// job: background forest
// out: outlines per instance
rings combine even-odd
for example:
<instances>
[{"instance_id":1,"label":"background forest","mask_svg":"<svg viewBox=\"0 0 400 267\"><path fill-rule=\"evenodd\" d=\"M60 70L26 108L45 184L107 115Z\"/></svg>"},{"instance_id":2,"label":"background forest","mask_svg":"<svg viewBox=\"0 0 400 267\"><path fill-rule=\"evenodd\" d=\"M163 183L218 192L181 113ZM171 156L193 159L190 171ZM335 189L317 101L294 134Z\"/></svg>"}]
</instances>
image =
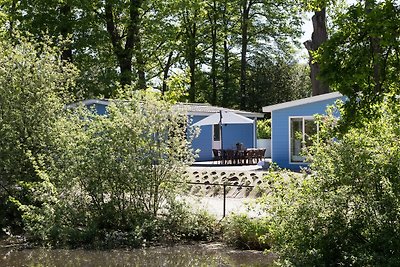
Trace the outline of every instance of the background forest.
<instances>
[{"instance_id":1,"label":"background forest","mask_svg":"<svg viewBox=\"0 0 400 267\"><path fill-rule=\"evenodd\" d=\"M307 64L297 64L296 52L300 46L298 42L301 32L302 17L305 9L298 1L220 0L139 0L135 1L119 0L39 0L31 1L5 0L0 3L1 23L5 37L15 39L22 35L37 41L50 37L56 45L62 48L62 59L72 62L79 70L77 83L72 92L78 99L100 97L110 98L115 97L118 84L124 85L133 83L139 90L150 86L164 92L175 89L177 83L185 83L186 93L180 101L197 102L207 102L213 105L259 111L262 106L304 97L311 95L311 86Z\"/></svg>"}]
</instances>

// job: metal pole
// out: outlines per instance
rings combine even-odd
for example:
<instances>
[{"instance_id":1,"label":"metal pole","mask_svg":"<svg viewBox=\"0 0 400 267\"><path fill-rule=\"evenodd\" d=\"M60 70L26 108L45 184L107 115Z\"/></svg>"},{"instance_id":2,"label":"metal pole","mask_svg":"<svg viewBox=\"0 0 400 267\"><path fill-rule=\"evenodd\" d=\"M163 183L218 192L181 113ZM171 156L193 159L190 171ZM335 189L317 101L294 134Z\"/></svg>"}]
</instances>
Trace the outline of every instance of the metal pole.
<instances>
[{"instance_id":1,"label":"metal pole","mask_svg":"<svg viewBox=\"0 0 400 267\"><path fill-rule=\"evenodd\" d=\"M222 124L222 110L220 110L220 116L219 125L220 137L220 141L221 145L220 146L221 150L222 164L225 164L225 154L223 148L223 141Z\"/></svg>"},{"instance_id":2,"label":"metal pole","mask_svg":"<svg viewBox=\"0 0 400 267\"><path fill-rule=\"evenodd\" d=\"M223 187L223 218L225 217L226 213L226 184L224 184Z\"/></svg>"}]
</instances>

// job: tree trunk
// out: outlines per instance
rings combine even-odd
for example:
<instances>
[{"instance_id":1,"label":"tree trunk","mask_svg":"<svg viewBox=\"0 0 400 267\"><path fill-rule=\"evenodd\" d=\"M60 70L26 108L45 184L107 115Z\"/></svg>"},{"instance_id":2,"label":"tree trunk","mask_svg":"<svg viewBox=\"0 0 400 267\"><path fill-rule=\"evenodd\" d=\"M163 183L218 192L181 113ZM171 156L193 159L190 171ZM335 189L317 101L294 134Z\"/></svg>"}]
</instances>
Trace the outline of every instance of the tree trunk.
<instances>
[{"instance_id":1,"label":"tree trunk","mask_svg":"<svg viewBox=\"0 0 400 267\"><path fill-rule=\"evenodd\" d=\"M142 0L130 0L130 23L128 29L128 35L130 38L130 40L127 39L127 45L130 41L133 43L128 46L134 48L134 53L136 60L136 64L138 80L138 89L146 89L145 66L145 62L143 58L141 41L140 32L140 15L139 11L142 4Z\"/></svg>"},{"instance_id":2,"label":"tree trunk","mask_svg":"<svg viewBox=\"0 0 400 267\"><path fill-rule=\"evenodd\" d=\"M243 0L242 12L241 33L242 40L241 47L241 58L240 91L240 108L244 110L245 108L246 110L246 97L247 91L246 93L247 77L247 56L248 38L249 14L251 6L251 1Z\"/></svg>"},{"instance_id":3,"label":"tree trunk","mask_svg":"<svg viewBox=\"0 0 400 267\"><path fill-rule=\"evenodd\" d=\"M213 13L210 17L210 20L212 24L211 32L212 42L212 50L211 67L211 71L212 91L211 105L216 105L217 101L217 84L216 77L217 67L216 60L217 40L217 17L216 0L214 0L213 3Z\"/></svg>"},{"instance_id":4,"label":"tree trunk","mask_svg":"<svg viewBox=\"0 0 400 267\"><path fill-rule=\"evenodd\" d=\"M166 82L168 78L168 74L171 66L172 66L172 63L173 51L171 51L168 56L167 62L163 70L163 79L162 90L162 94L164 94L167 90L167 86Z\"/></svg>"},{"instance_id":5,"label":"tree trunk","mask_svg":"<svg viewBox=\"0 0 400 267\"><path fill-rule=\"evenodd\" d=\"M327 30L326 25L326 9L322 8L320 11L316 11L312 18L314 32L312 34L312 39L305 42L304 45L309 53L309 64L311 72L310 77L311 75L312 89L312 95L318 95L322 94L329 93L329 87L321 82L318 77L320 70L319 64L313 62L312 52L317 50L328 38Z\"/></svg>"},{"instance_id":6,"label":"tree trunk","mask_svg":"<svg viewBox=\"0 0 400 267\"><path fill-rule=\"evenodd\" d=\"M132 64L133 53L135 55L138 68L138 84L139 88L145 88L146 86L144 70L144 63L141 52L140 27L140 16L139 12L142 2L141 0L130 0L129 15L129 20L127 24L126 40L124 45L122 40L124 36L120 34L116 25L112 1L106 0L105 5L105 15L107 31L109 34L113 48L113 50L118 62L120 70L120 82L122 86L131 84L133 75Z\"/></svg>"},{"instance_id":7,"label":"tree trunk","mask_svg":"<svg viewBox=\"0 0 400 267\"><path fill-rule=\"evenodd\" d=\"M224 32L224 54L223 85L222 100L221 102L226 105L228 101L229 83L229 58L228 37L228 23L229 23L226 15L227 11L227 9L228 1L225 1L224 4L223 18Z\"/></svg>"},{"instance_id":8,"label":"tree trunk","mask_svg":"<svg viewBox=\"0 0 400 267\"><path fill-rule=\"evenodd\" d=\"M71 17L71 7L69 4L65 4L60 7L60 18L59 22L60 28L60 33L64 40L66 40L72 32ZM72 49L70 44L68 43L66 47L63 47L61 57L61 59L70 62L72 62Z\"/></svg>"},{"instance_id":9,"label":"tree trunk","mask_svg":"<svg viewBox=\"0 0 400 267\"><path fill-rule=\"evenodd\" d=\"M195 78L196 60L196 44L197 26L195 22L193 22L193 24L189 27L188 54L187 52L189 68L190 75L190 79L189 100L191 102L195 102L196 98L196 82Z\"/></svg>"}]
</instances>

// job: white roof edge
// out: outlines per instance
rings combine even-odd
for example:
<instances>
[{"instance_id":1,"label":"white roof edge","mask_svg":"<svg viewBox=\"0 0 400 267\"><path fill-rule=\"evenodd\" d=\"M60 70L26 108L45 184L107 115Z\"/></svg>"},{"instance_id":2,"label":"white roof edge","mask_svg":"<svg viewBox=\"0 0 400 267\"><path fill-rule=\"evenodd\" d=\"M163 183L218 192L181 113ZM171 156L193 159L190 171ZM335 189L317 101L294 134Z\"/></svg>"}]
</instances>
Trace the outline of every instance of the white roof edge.
<instances>
[{"instance_id":1,"label":"white roof edge","mask_svg":"<svg viewBox=\"0 0 400 267\"><path fill-rule=\"evenodd\" d=\"M242 112L229 110L225 110L225 111L234 113L250 118L264 118L264 114L263 113L249 112ZM217 111L213 112L209 112L191 111L187 111L187 114L191 116L208 116L219 112Z\"/></svg>"},{"instance_id":2,"label":"white roof edge","mask_svg":"<svg viewBox=\"0 0 400 267\"><path fill-rule=\"evenodd\" d=\"M262 110L264 112L271 112L273 111L291 107L307 104L322 101L340 97L344 96L341 93L337 92L331 92L333 93L329 93L310 97L292 101L282 103L263 107Z\"/></svg>"},{"instance_id":3,"label":"white roof edge","mask_svg":"<svg viewBox=\"0 0 400 267\"><path fill-rule=\"evenodd\" d=\"M73 103L67 105L68 108L75 107L83 104L84 105L91 105L96 104L105 105L109 105L109 101L108 100L92 99L87 99L85 100L84 100Z\"/></svg>"},{"instance_id":4,"label":"white roof edge","mask_svg":"<svg viewBox=\"0 0 400 267\"><path fill-rule=\"evenodd\" d=\"M87 106L95 104L105 105L109 105L110 104L110 100L95 99L87 99L81 101L69 104L66 106L69 108L75 107L82 104ZM220 109L236 113L246 117L257 118L263 118L265 114L261 113L252 112L244 111L239 111L223 108ZM189 115L208 116L212 114L217 112L204 112L198 111L200 112L190 111L186 111ZM207 106L210 107L212 106Z\"/></svg>"}]
</instances>

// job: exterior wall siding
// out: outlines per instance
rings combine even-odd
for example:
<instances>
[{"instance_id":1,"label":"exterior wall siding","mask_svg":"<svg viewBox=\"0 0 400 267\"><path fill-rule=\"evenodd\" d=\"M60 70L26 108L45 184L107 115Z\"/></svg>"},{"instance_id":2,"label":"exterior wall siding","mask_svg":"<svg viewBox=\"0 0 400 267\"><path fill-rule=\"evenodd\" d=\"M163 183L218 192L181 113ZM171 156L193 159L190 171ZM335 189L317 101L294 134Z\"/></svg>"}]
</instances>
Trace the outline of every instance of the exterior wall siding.
<instances>
[{"instance_id":1,"label":"exterior wall siding","mask_svg":"<svg viewBox=\"0 0 400 267\"><path fill-rule=\"evenodd\" d=\"M272 112L272 161L278 164L282 168L286 168L294 170L300 170L300 168L309 165L306 163L290 163L289 136L289 117L302 116L313 116L316 114L325 114L326 109L328 105L334 104L337 99L330 99L326 100L302 105L293 107L283 108L285 109L276 110Z\"/></svg>"},{"instance_id":2,"label":"exterior wall siding","mask_svg":"<svg viewBox=\"0 0 400 267\"><path fill-rule=\"evenodd\" d=\"M192 141L192 148L195 150L199 150L198 158L196 158L196 161L203 161L212 160L212 126L210 125L200 126L201 130L199 136ZM192 122L192 123L196 123L207 116L191 116Z\"/></svg>"}]
</instances>

